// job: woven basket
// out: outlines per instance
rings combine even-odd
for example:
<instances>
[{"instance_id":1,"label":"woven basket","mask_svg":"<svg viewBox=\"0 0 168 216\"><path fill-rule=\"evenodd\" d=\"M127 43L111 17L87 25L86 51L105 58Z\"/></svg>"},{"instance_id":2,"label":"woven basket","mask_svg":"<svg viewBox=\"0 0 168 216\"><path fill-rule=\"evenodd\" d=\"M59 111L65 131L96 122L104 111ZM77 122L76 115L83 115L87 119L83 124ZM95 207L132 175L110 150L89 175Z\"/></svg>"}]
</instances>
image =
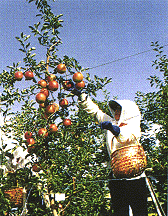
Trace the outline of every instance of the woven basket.
<instances>
[{"instance_id":1,"label":"woven basket","mask_svg":"<svg viewBox=\"0 0 168 216\"><path fill-rule=\"evenodd\" d=\"M141 145L139 145L135 144L137 145L132 145L124 147L122 147L118 149L111 154L111 164L112 170L116 178L131 178L139 175L143 172L147 165L147 161L145 153Z\"/></svg>"},{"instance_id":2,"label":"woven basket","mask_svg":"<svg viewBox=\"0 0 168 216\"><path fill-rule=\"evenodd\" d=\"M5 190L5 197L9 199L10 203L15 206L21 206L23 202L23 188L21 187L13 187L7 190Z\"/></svg>"}]
</instances>

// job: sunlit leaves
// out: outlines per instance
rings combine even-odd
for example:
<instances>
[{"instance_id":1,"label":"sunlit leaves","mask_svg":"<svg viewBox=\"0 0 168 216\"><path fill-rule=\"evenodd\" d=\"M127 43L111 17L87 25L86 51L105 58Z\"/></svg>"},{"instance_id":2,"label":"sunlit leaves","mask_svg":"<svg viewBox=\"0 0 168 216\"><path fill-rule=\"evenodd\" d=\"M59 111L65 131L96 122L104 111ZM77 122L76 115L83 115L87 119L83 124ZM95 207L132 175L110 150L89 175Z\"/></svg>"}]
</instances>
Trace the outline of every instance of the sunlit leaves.
<instances>
[{"instance_id":1,"label":"sunlit leaves","mask_svg":"<svg viewBox=\"0 0 168 216\"><path fill-rule=\"evenodd\" d=\"M148 153L148 166L151 166L153 169L153 174L159 182L155 185L159 193L159 199L163 201L163 208L166 209L166 191L167 185L166 187L167 165L167 156L168 150L167 152L168 122L168 99L167 101L168 96L167 91L168 93L168 75L167 68L168 60L166 55L163 55L163 47L156 42L151 44L157 53L156 57L157 59L153 61L153 65L158 72L158 76L154 75L155 76L150 76L149 80L152 87L156 87L155 92L144 93L138 92L136 100L142 113L142 120L141 124L142 128L143 135L141 141L145 149ZM156 125L158 129L156 130L153 129Z\"/></svg>"},{"instance_id":2,"label":"sunlit leaves","mask_svg":"<svg viewBox=\"0 0 168 216\"><path fill-rule=\"evenodd\" d=\"M25 168L17 173L15 177L8 176L6 183L5 177L1 183L10 186L11 179L17 179L19 184L26 187L29 191L33 188L31 195L35 200L30 198L28 202L29 208L29 215L50 215L52 209L47 209L36 200L39 196L43 192L44 188L36 190L38 182L41 182L42 186L47 182L49 192L53 191L54 193L61 192L66 194L66 199L62 204L65 209L65 214L70 215L96 215L101 212L104 207L107 211L107 201L105 197L108 190L106 186L106 181L108 178L108 170L105 164L107 157L104 136L94 116L89 115L78 105L78 97L72 92L64 90L63 85L63 81L68 79L72 80L73 74L78 71L83 73L86 84L84 91L90 95L95 97L99 90L104 91L105 99L103 102L98 102L99 106L106 112L107 108L108 92L104 90L107 84L112 80L106 77L100 78L96 75L92 78L75 58L64 55L63 58L58 58L57 53L58 47L62 42L59 36L59 28L62 27L62 14L55 16L52 12L47 0L29 0L28 2L34 2L39 10L39 14L40 22L30 27L31 35L37 37L37 43L45 47L46 53L44 60L37 62L34 52L35 48L31 43L31 37L21 32L20 37L16 37L21 46L20 50L23 55L22 68L17 64L8 67L9 72L5 70L0 75L0 83L4 89L1 95L2 112L4 116L8 118L8 122L3 127L3 131L6 135L11 137L17 145L23 146L27 151L26 141L24 137L25 131L31 131L35 142L33 152L29 152L28 156L31 156L32 160ZM38 91L40 91L35 79L46 79L49 73L53 73L60 86L57 92L50 92L50 97L46 100L47 105L54 102L58 103L60 99L65 98L69 99L69 104L67 108L62 108L48 116L45 115L45 108L40 108L35 101L35 97ZM22 70L24 74L27 70L31 70L36 78L30 81L26 80L26 85L21 84L14 79L14 73L18 70ZM34 152L37 156L43 173L39 173L38 177L32 175L30 169L35 159ZM39 136L38 131L42 128L49 130L49 125L55 123L58 127L57 133L53 134L49 132L47 137ZM64 63L67 69L66 73L62 75L58 73L56 68L59 63ZM72 123L69 127L63 125L63 118L70 118ZM17 111L14 109L17 104ZM56 206L58 210L58 202Z\"/></svg>"}]
</instances>

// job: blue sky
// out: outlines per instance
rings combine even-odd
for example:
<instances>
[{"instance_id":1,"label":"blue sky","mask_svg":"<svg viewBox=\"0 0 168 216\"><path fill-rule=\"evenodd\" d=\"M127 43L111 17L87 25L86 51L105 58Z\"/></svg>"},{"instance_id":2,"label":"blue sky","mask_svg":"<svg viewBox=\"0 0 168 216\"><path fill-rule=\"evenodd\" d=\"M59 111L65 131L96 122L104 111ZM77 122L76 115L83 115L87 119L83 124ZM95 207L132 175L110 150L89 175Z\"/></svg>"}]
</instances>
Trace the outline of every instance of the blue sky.
<instances>
[{"instance_id":1,"label":"blue sky","mask_svg":"<svg viewBox=\"0 0 168 216\"><path fill-rule=\"evenodd\" d=\"M127 99L134 100L136 91L149 92L153 90L147 80L150 75L157 74L152 66L152 62L155 58L156 53L153 51L148 52L128 58L125 57L148 50L152 49L151 42L159 41L160 45L168 44L168 0L110 0L106 1L100 0L58 0L55 2L50 2L52 9L56 15L63 14L62 18L64 21L60 36L62 39L63 43L59 48L58 57L65 55L76 58L83 67L93 67L119 59L125 58L124 60L119 60L110 64L95 68L88 71L91 74L102 77L106 76L112 78L112 82L108 87L111 98L118 95L118 99ZM13 62L22 61L23 55L19 50L20 46L14 36L19 36L22 31L26 34L30 34L30 30L28 26L38 22L40 18L36 18L37 10L34 3L29 4L24 0L4 0L0 2L0 29L1 33L0 52L0 69L1 73L5 69L7 65L12 65ZM36 40L31 36L32 46L36 47L37 58L40 60L45 58L44 50L38 45ZM163 51L167 52L168 47L165 47Z\"/></svg>"}]
</instances>

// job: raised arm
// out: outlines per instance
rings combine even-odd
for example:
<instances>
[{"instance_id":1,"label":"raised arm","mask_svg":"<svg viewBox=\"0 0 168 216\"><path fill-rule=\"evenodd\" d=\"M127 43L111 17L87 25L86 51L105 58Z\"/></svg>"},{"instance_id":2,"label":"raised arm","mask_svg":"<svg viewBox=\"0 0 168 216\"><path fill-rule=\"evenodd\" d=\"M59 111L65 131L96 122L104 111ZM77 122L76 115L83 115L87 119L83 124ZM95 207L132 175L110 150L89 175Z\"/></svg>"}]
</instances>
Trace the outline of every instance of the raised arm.
<instances>
[{"instance_id":1,"label":"raised arm","mask_svg":"<svg viewBox=\"0 0 168 216\"><path fill-rule=\"evenodd\" d=\"M105 121L109 121L113 122L113 118L112 118L108 115L103 112L103 111L99 109L98 105L95 104L87 94L83 93L80 96L79 103L83 108L85 110L90 114L91 114L95 115L99 123L101 123Z\"/></svg>"}]
</instances>

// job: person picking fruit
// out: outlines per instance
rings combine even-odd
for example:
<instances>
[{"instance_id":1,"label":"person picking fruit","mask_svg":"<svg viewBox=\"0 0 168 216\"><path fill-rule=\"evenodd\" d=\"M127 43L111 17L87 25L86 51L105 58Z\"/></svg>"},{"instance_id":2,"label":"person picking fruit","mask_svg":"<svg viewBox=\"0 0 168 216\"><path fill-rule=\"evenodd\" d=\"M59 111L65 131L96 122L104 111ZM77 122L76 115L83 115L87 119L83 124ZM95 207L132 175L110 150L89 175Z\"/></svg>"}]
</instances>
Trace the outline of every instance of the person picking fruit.
<instances>
[{"instance_id":1,"label":"person picking fruit","mask_svg":"<svg viewBox=\"0 0 168 216\"><path fill-rule=\"evenodd\" d=\"M109 100L109 107L111 115L109 115L100 110L97 104L94 103L88 95L79 91L75 89L74 91L77 96L78 94L78 101L82 108L88 112L88 114L94 115L100 124L101 129L106 131L106 144L109 157L108 160L111 164L111 173L109 179L109 187L111 196L112 206L115 215L125 216L129 215L129 210L131 206L134 215L138 216L142 215L147 216L147 192L145 179L145 175L144 171L147 165L146 156L142 147L139 142L141 135L141 130L140 125L141 115L138 107L133 101L127 100Z\"/></svg>"}]
</instances>

